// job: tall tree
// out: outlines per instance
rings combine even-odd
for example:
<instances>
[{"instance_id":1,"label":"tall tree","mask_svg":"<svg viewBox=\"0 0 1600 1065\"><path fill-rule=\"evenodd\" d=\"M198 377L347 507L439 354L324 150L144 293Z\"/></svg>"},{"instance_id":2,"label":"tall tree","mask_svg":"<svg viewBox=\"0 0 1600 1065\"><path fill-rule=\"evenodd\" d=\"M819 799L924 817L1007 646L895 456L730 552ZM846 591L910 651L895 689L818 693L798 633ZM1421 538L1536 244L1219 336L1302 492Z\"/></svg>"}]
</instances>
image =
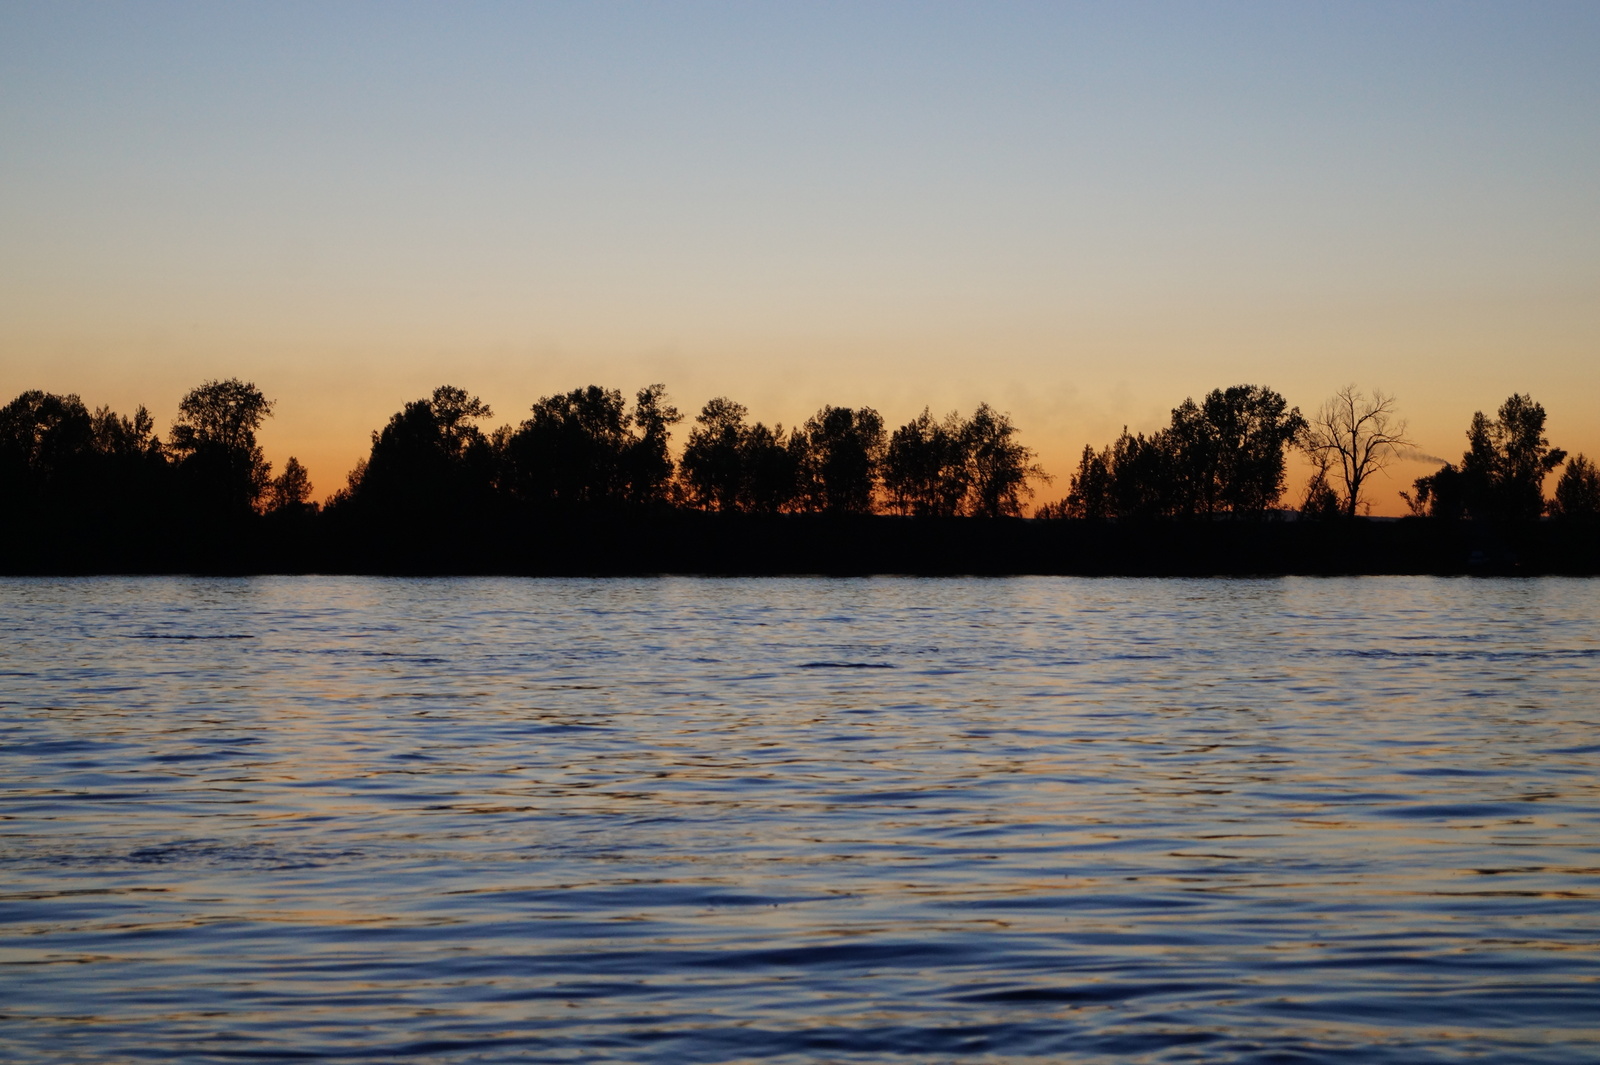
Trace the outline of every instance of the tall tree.
<instances>
[{"instance_id":1,"label":"tall tree","mask_svg":"<svg viewBox=\"0 0 1600 1065\"><path fill-rule=\"evenodd\" d=\"M268 498L267 510L271 513L282 514L304 514L315 509L316 504L310 501L313 488L307 469L292 455L287 461L281 474L271 482Z\"/></svg>"},{"instance_id":2,"label":"tall tree","mask_svg":"<svg viewBox=\"0 0 1600 1065\"><path fill-rule=\"evenodd\" d=\"M1552 447L1544 435L1546 411L1527 394L1513 394L1502 404L1493 420L1484 419L1480 412L1475 415L1469 434L1469 450L1463 458L1462 471L1474 485L1482 485L1488 496L1488 510L1501 516L1516 519L1536 518L1545 511L1545 503L1542 489L1544 478L1564 461L1566 454L1563 450Z\"/></svg>"},{"instance_id":3,"label":"tall tree","mask_svg":"<svg viewBox=\"0 0 1600 1065\"><path fill-rule=\"evenodd\" d=\"M142 459L157 454L162 450L160 442L154 431L154 421L148 410L142 405L137 407L132 417L119 416L108 407L98 407L91 417L95 447L101 454Z\"/></svg>"},{"instance_id":4,"label":"tall tree","mask_svg":"<svg viewBox=\"0 0 1600 1065\"><path fill-rule=\"evenodd\" d=\"M0 503L13 514L58 505L65 500L86 490L95 443L93 419L77 394L58 395L37 390L25 391L0 409Z\"/></svg>"},{"instance_id":5,"label":"tall tree","mask_svg":"<svg viewBox=\"0 0 1600 1065\"><path fill-rule=\"evenodd\" d=\"M1376 389L1370 398L1353 384L1343 387L1330 397L1307 423L1299 441L1321 475L1321 485L1336 493L1338 505L1346 517L1354 517L1363 506L1371 507L1362 497L1369 479L1392 463L1404 447L1414 446L1406 437L1406 421L1396 418L1394 398Z\"/></svg>"},{"instance_id":6,"label":"tall tree","mask_svg":"<svg viewBox=\"0 0 1600 1065\"><path fill-rule=\"evenodd\" d=\"M532 406L530 417L505 439L505 484L516 498L535 506L579 507L637 505L664 501L674 468L668 452L670 427L682 418L665 400L664 387L652 384L638 393L631 413L619 390L592 386L542 398Z\"/></svg>"},{"instance_id":7,"label":"tall tree","mask_svg":"<svg viewBox=\"0 0 1600 1065\"><path fill-rule=\"evenodd\" d=\"M882 480L891 508L900 513L921 516L951 516L961 512L972 482L972 439L967 425L954 411L937 421L926 408L917 418L895 430L890 437L883 462Z\"/></svg>"},{"instance_id":8,"label":"tall tree","mask_svg":"<svg viewBox=\"0 0 1600 1065\"><path fill-rule=\"evenodd\" d=\"M161 542L172 512L172 470L154 430L153 420L142 406L129 418L102 407L90 413L79 397L30 390L0 408L0 526L47 550L73 543L93 557L99 552L138 552Z\"/></svg>"},{"instance_id":9,"label":"tall tree","mask_svg":"<svg viewBox=\"0 0 1600 1065\"><path fill-rule=\"evenodd\" d=\"M740 444L740 463L743 476L742 505L753 513L776 513L793 508L798 488L798 453L789 447L781 423L771 428L757 421L743 434Z\"/></svg>"},{"instance_id":10,"label":"tall tree","mask_svg":"<svg viewBox=\"0 0 1600 1065\"><path fill-rule=\"evenodd\" d=\"M1600 515L1600 468L1583 454L1578 454L1569 459L1557 484L1550 510L1554 516L1573 518L1592 518Z\"/></svg>"},{"instance_id":11,"label":"tall tree","mask_svg":"<svg viewBox=\"0 0 1600 1065\"><path fill-rule=\"evenodd\" d=\"M1177 515L1210 515L1222 509L1218 495L1218 440L1203 408L1190 397L1172 411L1169 428L1152 436L1152 442L1161 448L1165 461L1164 478L1148 487L1162 496L1162 511Z\"/></svg>"},{"instance_id":12,"label":"tall tree","mask_svg":"<svg viewBox=\"0 0 1600 1065\"><path fill-rule=\"evenodd\" d=\"M151 520L170 507L171 471L163 446L154 430L154 419L142 404L131 417L121 416L103 405L90 416L98 467L99 497L129 523Z\"/></svg>"},{"instance_id":13,"label":"tall tree","mask_svg":"<svg viewBox=\"0 0 1600 1065\"><path fill-rule=\"evenodd\" d=\"M1084 445L1077 470L1070 478L1068 494L1064 500L1047 508L1048 514L1041 512L1043 516L1100 520L1116 516L1113 495L1112 453L1110 447L1097 452L1093 445Z\"/></svg>"},{"instance_id":14,"label":"tall tree","mask_svg":"<svg viewBox=\"0 0 1600 1065\"><path fill-rule=\"evenodd\" d=\"M971 514L983 517L1020 516L1024 499L1032 495L1029 479L1048 480L1042 468L1033 462L1034 452L1015 440L1018 431L1007 414L996 411L986 403L981 403L965 427L964 435L971 462Z\"/></svg>"},{"instance_id":15,"label":"tall tree","mask_svg":"<svg viewBox=\"0 0 1600 1065\"><path fill-rule=\"evenodd\" d=\"M459 518L463 511L486 505L490 496L494 472L494 456L487 438L473 422L493 416L490 408L479 399L454 386L445 385L435 389L430 397L409 402L380 430L373 432L370 455L351 475L347 501L359 510L413 520L446 521Z\"/></svg>"},{"instance_id":16,"label":"tall tree","mask_svg":"<svg viewBox=\"0 0 1600 1065\"><path fill-rule=\"evenodd\" d=\"M1306 424L1298 408L1290 408L1282 395L1261 386L1243 385L1210 392L1203 403L1204 416L1214 442L1214 497L1218 510L1241 516L1259 516L1278 503L1286 486L1286 447L1301 434Z\"/></svg>"},{"instance_id":17,"label":"tall tree","mask_svg":"<svg viewBox=\"0 0 1600 1065\"><path fill-rule=\"evenodd\" d=\"M1291 408L1280 394L1260 386L1243 385L1211 391L1200 404L1189 398L1172 411L1169 427L1149 436L1130 434L1125 427L1117 441L1100 452L1086 446L1066 499L1050 511L1080 517L1151 518L1223 514L1257 518L1281 499L1286 475L1285 447L1302 431L1305 423L1297 408Z\"/></svg>"},{"instance_id":18,"label":"tall tree","mask_svg":"<svg viewBox=\"0 0 1600 1065\"><path fill-rule=\"evenodd\" d=\"M799 468L801 501L807 509L833 513L871 513L885 444L882 417L873 409L864 407L856 410L841 407L825 406L791 435L790 447Z\"/></svg>"},{"instance_id":19,"label":"tall tree","mask_svg":"<svg viewBox=\"0 0 1600 1065\"><path fill-rule=\"evenodd\" d=\"M1552 447L1544 435L1545 409L1525 394L1513 394L1502 404L1493 420L1480 411L1475 412L1467 431L1468 447L1459 465L1450 464L1414 482L1414 493L1401 493L1414 513L1449 518L1464 516L1508 520L1535 519L1545 511L1542 481L1567 458L1563 450Z\"/></svg>"},{"instance_id":20,"label":"tall tree","mask_svg":"<svg viewBox=\"0 0 1600 1065\"><path fill-rule=\"evenodd\" d=\"M478 397L472 396L459 387L444 385L435 389L427 403L438 430L441 447L452 456L461 457L470 448L483 440L482 432L473 422L492 417L492 409Z\"/></svg>"},{"instance_id":21,"label":"tall tree","mask_svg":"<svg viewBox=\"0 0 1600 1065\"><path fill-rule=\"evenodd\" d=\"M1181 484L1175 472L1177 465L1175 434L1170 430L1160 431L1147 437L1143 434L1130 434L1126 428L1107 451L1105 461L1110 473L1111 511L1120 518L1151 519L1170 517L1180 513L1192 513L1194 486Z\"/></svg>"},{"instance_id":22,"label":"tall tree","mask_svg":"<svg viewBox=\"0 0 1600 1065\"><path fill-rule=\"evenodd\" d=\"M744 444L748 429L744 421L748 408L724 397L715 397L706 403L695 420L696 424L691 430L680 463L681 473L689 498L695 505L707 510L730 511L742 509L745 493Z\"/></svg>"},{"instance_id":23,"label":"tall tree","mask_svg":"<svg viewBox=\"0 0 1600 1065\"><path fill-rule=\"evenodd\" d=\"M179 403L179 416L170 433L168 447L176 457L179 476L192 503L213 514L239 516L254 512L270 480L270 467L256 441L255 434L274 406L254 384L232 378L207 382L187 393Z\"/></svg>"},{"instance_id":24,"label":"tall tree","mask_svg":"<svg viewBox=\"0 0 1600 1065\"><path fill-rule=\"evenodd\" d=\"M541 398L531 409L531 417L525 420L508 441L507 457L511 488L518 497L535 505L584 506L619 502L624 495L622 457L629 442L625 404L621 391L592 386Z\"/></svg>"},{"instance_id":25,"label":"tall tree","mask_svg":"<svg viewBox=\"0 0 1600 1065\"><path fill-rule=\"evenodd\" d=\"M658 383L647 386L637 392L631 422L636 431L625 452L623 462L627 501L635 506L657 504L666 500L675 468L669 454L670 428L682 420L681 413L667 402L665 386Z\"/></svg>"}]
</instances>

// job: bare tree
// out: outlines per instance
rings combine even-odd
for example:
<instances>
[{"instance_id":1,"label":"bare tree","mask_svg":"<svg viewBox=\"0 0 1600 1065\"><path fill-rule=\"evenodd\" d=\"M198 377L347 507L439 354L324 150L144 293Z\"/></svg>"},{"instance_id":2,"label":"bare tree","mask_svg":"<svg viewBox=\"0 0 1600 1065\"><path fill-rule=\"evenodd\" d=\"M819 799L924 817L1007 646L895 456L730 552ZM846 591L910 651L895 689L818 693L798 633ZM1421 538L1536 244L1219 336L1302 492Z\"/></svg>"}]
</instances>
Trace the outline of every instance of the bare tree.
<instances>
[{"instance_id":1,"label":"bare tree","mask_svg":"<svg viewBox=\"0 0 1600 1065\"><path fill-rule=\"evenodd\" d=\"M1301 446L1325 478L1337 477L1340 507L1346 516L1354 517L1362 504L1362 493L1368 479L1392 463L1403 449L1415 446L1406 437L1407 422L1396 417L1394 398L1376 389L1370 398L1352 383L1339 389L1309 421L1301 435Z\"/></svg>"}]
</instances>

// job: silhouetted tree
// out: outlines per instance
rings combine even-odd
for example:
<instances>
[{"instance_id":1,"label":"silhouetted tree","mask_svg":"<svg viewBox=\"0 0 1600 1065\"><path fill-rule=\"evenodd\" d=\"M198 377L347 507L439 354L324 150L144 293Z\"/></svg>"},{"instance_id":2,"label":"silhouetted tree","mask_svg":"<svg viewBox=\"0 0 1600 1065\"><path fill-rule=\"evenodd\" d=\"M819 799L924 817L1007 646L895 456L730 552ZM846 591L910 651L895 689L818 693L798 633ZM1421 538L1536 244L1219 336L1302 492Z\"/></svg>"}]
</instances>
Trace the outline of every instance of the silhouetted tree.
<instances>
[{"instance_id":1,"label":"silhouetted tree","mask_svg":"<svg viewBox=\"0 0 1600 1065\"><path fill-rule=\"evenodd\" d=\"M409 402L380 430L373 432L370 455L351 473L348 489L335 499L336 507L352 506L360 512L389 518L433 523L461 517L462 512L480 509L491 501L496 458L487 438L473 422L493 416L491 409L478 398L448 384L435 389L430 398Z\"/></svg>"},{"instance_id":2,"label":"silhouetted tree","mask_svg":"<svg viewBox=\"0 0 1600 1065\"><path fill-rule=\"evenodd\" d=\"M1433 474L1417 478L1410 493L1403 490L1399 493L1414 517L1428 517L1455 520L1468 516L1468 491L1465 480L1455 464L1446 464Z\"/></svg>"},{"instance_id":3,"label":"silhouetted tree","mask_svg":"<svg viewBox=\"0 0 1600 1065\"><path fill-rule=\"evenodd\" d=\"M679 465L684 492L691 504L707 510L775 513L790 507L796 490L795 456L786 445L782 427L770 428L759 422L749 426L745 422L747 408L724 397L710 399L697 417Z\"/></svg>"},{"instance_id":4,"label":"silhouetted tree","mask_svg":"<svg viewBox=\"0 0 1600 1065\"><path fill-rule=\"evenodd\" d=\"M1050 512L1085 518L1152 518L1222 514L1257 517L1276 504L1285 488L1285 448L1305 426L1297 408L1289 408L1283 397L1270 389L1248 385L1210 392L1201 404L1189 399L1173 410L1169 427L1148 437L1124 431L1114 443L1100 452L1086 446L1065 500Z\"/></svg>"},{"instance_id":5,"label":"silhouetted tree","mask_svg":"<svg viewBox=\"0 0 1600 1065\"><path fill-rule=\"evenodd\" d=\"M313 489L307 470L296 457L291 456L286 462L283 472L271 482L268 497L267 509L269 513L288 514L303 514L315 510L316 506L310 499Z\"/></svg>"},{"instance_id":6,"label":"silhouetted tree","mask_svg":"<svg viewBox=\"0 0 1600 1065\"><path fill-rule=\"evenodd\" d=\"M620 391L593 386L542 398L532 407L532 415L509 440L508 453L515 491L530 502L572 506L614 502L623 497L622 455L627 446L625 405Z\"/></svg>"},{"instance_id":7,"label":"silhouetted tree","mask_svg":"<svg viewBox=\"0 0 1600 1065\"><path fill-rule=\"evenodd\" d=\"M1495 420L1489 421L1478 414L1469 433L1470 448L1463 460L1463 471L1469 479L1485 485L1490 498L1489 509L1509 518L1526 519L1538 517L1545 511L1545 503L1542 488L1545 477L1565 460L1566 452L1551 446L1543 434L1546 417L1545 409L1526 395L1514 394L1503 403Z\"/></svg>"},{"instance_id":8,"label":"silhouetted tree","mask_svg":"<svg viewBox=\"0 0 1600 1065\"><path fill-rule=\"evenodd\" d=\"M1161 431L1147 437L1142 434L1131 434L1125 429L1108 451L1107 461L1111 476L1112 511L1119 517L1138 519L1164 518L1191 511L1190 493L1184 490L1174 472L1177 462L1172 431Z\"/></svg>"},{"instance_id":9,"label":"silhouetted tree","mask_svg":"<svg viewBox=\"0 0 1600 1065\"><path fill-rule=\"evenodd\" d=\"M1049 480L1042 468L1032 462L1035 453L1014 439L1018 432L1007 414L996 411L986 403L981 403L965 427L964 437L971 462L971 514L983 517L1020 516L1024 498L1033 495L1028 481L1032 479Z\"/></svg>"},{"instance_id":10,"label":"silhouetted tree","mask_svg":"<svg viewBox=\"0 0 1600 1065\"><path fill-rule=\"evenodd\" d=\"M1339 508L1348 517L1354 517L1363 504L1362 493L1369 478L1388 466L1403 448L1413 445L1405 436L1406 423L1394 416L1394 398L1376 390L1370 398L1352 384L1338 390L1307 423L1299 441L1318 471L1307 491L1308 504L1316 496L1314 510L1325 515L1327 508L1323 489L1332 493Z\"/></svg>"},{"instance_id":11,"label":"silhouetted tree","mask_svg":"<svg viewBox=\"0 0 1600 1065\"><path fill-rule=\"evenodd\" d=\"M97 409L91 417L98 466L96 495L126 523L154 523L171 508L172 472L164 448L154 430L154 419L142 404L131 418L117 415L105 406Z\"/></svg>"},{"instance_id":12,"label":"silhouetted tree","mask_svg":"<svg viewBox=\"0 0 1600 1065\"><path fill-rule=\"evenodd\" d=\"M1092 445L1084 445L1077 471L1070 477L1068 494L1064 500L1041 509L1039 517L1101 520L1115 515L1113 496L1112 452L1110 448L1097 452Z\"/></svg>"},{"instance_id":13,"label":"silhouetted tree","mask_svg":"<svg viewBox=\"0 0 1600 1065\"><path fill-rule=\"evenodd\" d=\"M94 423L78 395L58 395L37 390L25 391L0 410L0 498L13 515L36 512L87 491L94 451Z\"/></svg>"},{"instance_id":14,"label":"silhouetted tree","mask_svg":"<svg viewBox=\"0 0 1600 1065\"><path fill-rule=\"evenodd\" d=\"M532 416L505 440L503 481L515 497L534 506L581 507L639 505L665 501L673 470L668 450L670 426L682 418L665 400L664 387L655 384L638 392L633 412L629 413L620 391L593 386L542 398L531 409Z\"/></svg>"},{"instance_id":15,"label":"silhouetted tree","mask_svg":"<svg viewBox=\"0 0 1600 1065\"><path fill-rule=\"evenodd\" d=\"M1113 447L1109 465L1112 472L1112 497L1117 503L1117 512L1127 518L1170 518L1183 513L1194 513L1194 478L1183 478L1178 471L1179 458L1171 429L1149 435L1128 432L1125 428Z\"/></svg>"},{"instance_id":16,"label":"silhouetted tree","mask_svg":"<svg viewBox=\"0 0 1600 1065\"><path fill-rule=\"evenodd\" d=\"M1600 515L1600 468L1581 453L1569 459L1556 487L1550 511L1555 516L1570 518L1593 518Z\"/></svg>"},{"instance_id":17,"label":"silhouetted tree","mask_svg":"<svg viewBox=\"0 0 1600 1065\"><path fill-rule=\"evenodd\" d=\"M142 404L131 418L117 415L107 407L98 408L91 417L95 449L101 454L143 462L153 456L160 456L162 447L154 431L154 420Z\"/></svg>"},{"instance_id":18,"label":"silhouetted tree","mask_svg":"<svg viewBox=\"0 0 1600 1065\"><path fill-rule=\"evenodd\" d=\"M891 509L899 513L921 516L952 516L961 512L972 484L972 438L966 425L954 411L937 421L926 408L917 418L895 430L890 438L883 462L882 479Z\"/></svg>"},{"instance_id":19,"label":"silhouetted tree","mask_svg":"<svg viewBox=\"0 0 1600 1065\"><path fill-rule=\"evenodd\" d=\"M103 407L90 413L76 394L63 396L35 390L23 393L0 409L0 527L35 543L57 547L70 544L91 554L147 546L158 538L158 530L171 518L171 471L147 411L141 406L130 419Z\"/></svg>"},{"instance_id":20,"label":"silhouetted tree","mask_svg":"<svg viewBox=\"0 0 1600 1065\"><path fill-rule=\"evenodd\" d=\"M270 480L270 467L256 441L255 432L272 411L273 404L253 384L232 378L224 381L210 381L188 392L179 403L179 417L170 431L168 447L177 460L177 471L182 488L191 505L214 516L240 517L254 512Z\"/></svg>"},{"instance_id":21,"label":"silhouetted tree","mask_svg":"<svg viewBox=\"0 0 1600 1065\"><path fill-rule=\"evenodd\" d=\"M675 468L669 454L670 427L683 419L676 408L667 403L664 384L652 384L637 392L631 419L636 430L624 454L623 467L628 502L636 506L658 504L667 499Z\"/></svg>"},{"instance_id":22,"label":"silhouetted tree","mask_svg":"<svg viewBox=\"0 0 1600 1065\"><path fill-rule=\"evenodd\" d=\"M353 500L365 477L368 463L367 458L360 458L347 475L345 485L332 493L328 500L327 509L331 512L339 513L348 511L353 505Z\"/></svg>"},{"instance_id":23,"label":"silhouetted tree","mask_svg":"<svg viewBox=\"0 0 1600 1065\"><path fill-rule=\"evenodd\" d=\"M439 432L443 449L450 455L463 458L469 450L484 439L481 430L472 422L492 417L492 409L479 398L471 395L461 388L445 385L435 389L428 403Z\"/></svg>"},{"instance_id":24,"label":"silhouetted tree","mask_svg":"<svg viewBox=\"0 0 1600 1065\"><path fill-rule=\"evenodd\" d=\"M870 513L873 509L880 464L885 444L882 417L874 410L866 407L855 410L840 407L826 406L790 435L789 449L795 460L798 476L797 504L805 509L833 513Z\"/></svg>"},{"instance_id":25,"label":"silhouetted tree","mask_svg":"<svg viewBox=\"0 0 1600 1065\"><path fill-rule=\"evenodd\" d=\"M743 436L740 443L740 460L745 479L742 500L746 509L758 513L776 513L793 508L798 489L799 452L789 447L781 423L770 428L757 421Z\"/></svg>"},{"instance_id":26,"label":"silhouetted tree","mask_svg":"<svg viewBox=\"0 0 1600 1065\"><path fill-rule=\"evenodd\" d=\"M1526 394L1514 394L1502 404L1495 420L1475 411L1467 432L1468 446L1459 466L1447 464L1435 473L1415 480L1412 493L1401 493L1414 514L1446 518L1466 517L1517 520L1535 519L1546 510L1542 487L1544 477L1563 462L1567 453L1551 446L1543 434L1546 412Z\"/></svg>"},{"instance_id":27,"label":"silhouetted tree","mask_svg":"<svg viewBox=\"0 0 1600 1065\"><path fill-rule=\"evenodd\" d=\"M1240 516L1258 516L1277 504L1285 488L1286 470L1285 448L1302 432L1306 424L1298 409L1289 407L1284 397L1270 389L1248 385L1213 391L1204 400L1203 415L1211 437L1211 453L1214 463L1210 493L1215 509Z\"/></svg>"},{"instance_id":28,"label":"silhouetted tree","mask_svg":"<svg viewBox=\"0 0 1600 1065\"><path fill-rule=\"evenodd\" d=\"M1219 511L1217 450L1219 442L1201 407L1189 397L1180 406L1173 409L1169 428L1151 437L1150 443L1158 447L1164 459L1161 479L1148 486L1157 492L1161 500L1160 511L1176 515L1208 515Z\"/></svg>"},{"instance_id":29,"label":"silhouetted tree","mask_svg":"<svg viewBox=\"0 0 1600 1065\"><path fill-rule=\"evenodd\" d=\"M1328 481L1328 470L1324 467L1318 467L1308 481L1298 513L1302 519L1315 520L1327 520L1348 514L1339 495Z\"/></svg>"},{"instance_id":30,"label":"silhouetted tree","mask_svg":"<svg viewBox=\"0 0 1600 1065\"><path fill-rule=\"evenodd\" d=\"M680 464L682 477L690 500L703 509L729 511L742 509L746 478L743 450L744 438L748 430L744 421L747 408L724 397L716 397L707 402L696 419L696 426L691 429Z\"/></svg>"}]
</instances>

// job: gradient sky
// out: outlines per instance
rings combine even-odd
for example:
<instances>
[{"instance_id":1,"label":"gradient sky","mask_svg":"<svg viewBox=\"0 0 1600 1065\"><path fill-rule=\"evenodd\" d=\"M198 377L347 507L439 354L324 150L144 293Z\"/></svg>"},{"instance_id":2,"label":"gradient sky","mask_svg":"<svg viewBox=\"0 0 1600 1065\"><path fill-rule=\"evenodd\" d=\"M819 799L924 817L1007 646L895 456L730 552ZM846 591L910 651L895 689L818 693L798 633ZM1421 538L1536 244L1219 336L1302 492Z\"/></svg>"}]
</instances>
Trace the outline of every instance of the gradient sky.
<instances>
[{"instance_id":1,"label":"gradient sky","mask_svg":"<svg viewBox=\"0 0 1600 1065\"><path fill-rule=\"evenodd\" d=\"M0 5L0 394L42 387L126 410L143 401L165 426L182 391L206 378L242 375L279 402L262 440L274 461L298 454L325 495L365 451L368 433L404 403L447 381L480 394L513 423L539 395L596 382L629 390L661 380L686 413L725 393L765 420L795 423L824 403L876 406L890 422L985 400L1011 412L1063 491L1082 444L1160 425L1183 397L1241 381L1268 384L1307 409L1347 382L1394 392L1423 452L1457 459L1469 416L1523 390L1545 404L1555 444L1600 454L1600 4L1350 3L243 4L135 3ZM1377 490L1378 512L1398 512L1394 489L1428 468L1411 462Z\"/></svg>"}]
</instances>

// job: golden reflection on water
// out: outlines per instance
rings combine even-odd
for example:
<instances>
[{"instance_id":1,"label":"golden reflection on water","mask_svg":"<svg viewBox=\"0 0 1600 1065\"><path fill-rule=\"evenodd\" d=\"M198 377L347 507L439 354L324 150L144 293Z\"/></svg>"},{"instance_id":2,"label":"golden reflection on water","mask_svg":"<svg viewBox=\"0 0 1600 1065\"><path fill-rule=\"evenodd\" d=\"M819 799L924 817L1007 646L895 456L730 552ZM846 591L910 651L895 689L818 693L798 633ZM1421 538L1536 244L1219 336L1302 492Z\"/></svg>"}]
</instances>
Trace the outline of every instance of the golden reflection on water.
<instances>
[{"instance_id":1,"label":"golden reflection on water","mask_svg":"<svg viewBox=\"0 0 1600 1065\"><path fill-rule=\"evenodd\" d=\"M753 1029L776 1054L1141 1060L1454 1060L1471 1051L1518 1061L1569 1061L1595 1052L1600 931L1593 856L1600 823L1600 606L1583 581L680 580L634 581L317 580L7 582L0 601L10 640L0 708L0 847L11 884L0 901L0 975L10 993L0 1036L20 1060L67 1060L69 1043L114 1058L137 1045L198 1058L224 1053L397 1056L428 1039L441 1060L508 1053L684 1060L749 1057Z\"/></svg>"}]
</instances>

